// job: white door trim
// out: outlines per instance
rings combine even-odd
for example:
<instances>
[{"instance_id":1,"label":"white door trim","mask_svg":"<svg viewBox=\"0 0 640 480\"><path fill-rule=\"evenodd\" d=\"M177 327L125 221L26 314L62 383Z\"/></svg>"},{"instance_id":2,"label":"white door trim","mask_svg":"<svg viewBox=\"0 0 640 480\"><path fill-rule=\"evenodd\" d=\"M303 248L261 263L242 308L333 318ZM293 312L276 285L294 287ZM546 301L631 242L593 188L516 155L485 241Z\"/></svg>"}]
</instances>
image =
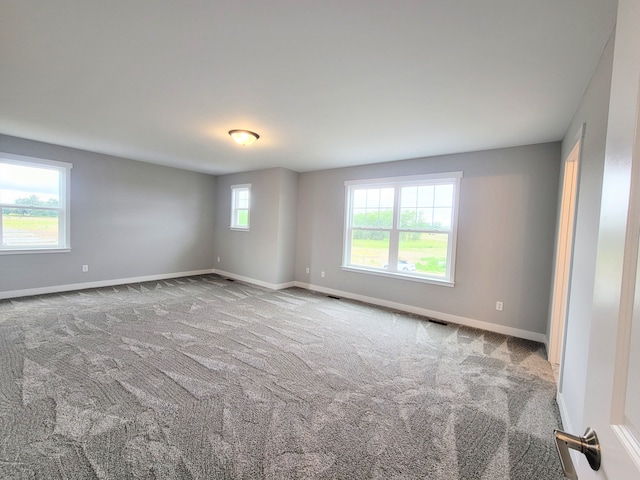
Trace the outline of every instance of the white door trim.
<instances>
[{"instance_id":1,"label":"white door trim","mask_svg":"<svg viewBox=\"0 0 640 480\"><path fill-rule=\"evenodd\" d=\"M579 180L583 140L585 133L585 125L583 123L576 136L575 144L564 162L564 166L558 228L552 296L550 330L548 349L548 361L559 366L564 348L564 334L566 323L571 280L576 212L578 198Z\"/></svg>"}]
</instances>

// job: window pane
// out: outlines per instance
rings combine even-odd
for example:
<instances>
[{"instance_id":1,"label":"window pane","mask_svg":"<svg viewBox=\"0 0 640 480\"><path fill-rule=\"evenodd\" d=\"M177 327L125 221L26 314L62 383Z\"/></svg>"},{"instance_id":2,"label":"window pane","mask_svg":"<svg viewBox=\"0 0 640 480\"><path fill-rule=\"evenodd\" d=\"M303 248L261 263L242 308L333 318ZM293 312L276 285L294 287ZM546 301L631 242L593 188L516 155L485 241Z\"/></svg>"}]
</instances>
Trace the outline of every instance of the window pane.
<instances>
[{"instance_id":1,"label":"window pane","mask_svg":"<svg viewBox=\"0 0 640 480\"><path fill-rule=\"evenodd\" d=\"M402 208L400 216L400 228L407 229L412 229L416 228L417 220L416 216L417 213L415 208Z\"/></svg>"},{"instance_id":2,"label":"window pane","mask_svg":"<svg viewBox=\"0 0 640 480\"><path fill-rule=\"evenodd\" d=\"M434 206L439 207L451 207L453 203L453 185L439 185L435 186L434 201Z\"/></svg>"},{"instance_id":3,"label":"window pane","mask_svg":"<svg viewBox=\"0 0 640 480\"><path fill-rule=\"evenodd\" d=\"M448 243L449 234L440 234L409 232L399 232L398 271L414 271L418 273L441 276L446 276Z\"/></svg>"},{"instance_id":4,"label":"window pane","mask_svg":"<svg viewBox=\"0 0 640 480\"><path fill-rule=\"evenodd\" d=\"M399 225L399 229L440 229L447 230L451 228L451 207L453 200L453 185L437 185L435 186L410 186L401 188L401 211ZM435 204L436 208L432 208Z\"/></svg>"},{"instance_id":5,"label":"window pane","mask_svg":"<svg viewBox=\"0 0 640 480\"><path fill-rule=\"evenodd\" d=\"M365 208L355 208L353 212L353 218L352 225L358 227L366 226L367 224L367 219L366 212L367 212Z\"/></svg>"},{"instance_id":6,"label":"window pane","mask_svg":"<svg viewBox=\"0 0 640 480\"><path fill-rule=\"evenodd\" d=\"M420 229L429 229L433 228L433 208L420 208L417 212L417 220L415 228Z\"/></svg>"},{"instance_id":7,"label":"window pane","mask_svg":"<svg viewBox=\"0 0 640 480\"><path fill-rule=\"evenodd\" d=\"M401 188L401 208L420 207L432 207L434 204L434 186L410 186Z\"/></svg>"},{"instance_id":8,"label":"window pane","mask_svg":"<svg viewBox=\"0 0 640 480\"><path fill-rule=\"evenodd\" d=\"M244 188L239 188L235 190L236 196L236 208L247 209L249 206L249 193L248 189Z\"/></svg>"},{"instance_id":9,"label":"window pane","mask_svg":"<svg viewBox=\"0 0 640 480\"><path fill-rule=\"evenodd\" d=\"M404 229L429 229L433 227L433 210L432 208L434 200L434 186L410 186L401 188L401 213L400 217L399 228Z\"/></svg>"},{"instance_id":10,"label":"window pane","mask_svg":"<svg viewBox=\"0 0 640 480\"><path fill-rule=\"evenodd\" d=\"M247 227L248 225L248 210L237 210L236 213L236 219L235 226L242 227Z\"/></svg>"},{"instance_id":11,"label":"window pane","mask_svg":"<svg viewBox=\"0 0 640 480\"><path fill-rule=\"evenodd\" d=\"M350 265L377 268L383 268L388 262L390 233L385 231L369 230L352 230Z\"/></svg>"},{"instance_id":12,"label":"window pane","mask_svg":"<svg viewBox=\"0 0 640 480\"><path fill-rule=\"evenodd\" d=\"M382 209L379 213L379 221L378 226L382 228L391 228L393 224L393 209Z\"/></svg>"},{"instance_id":13,"label":"window pane","mask_svg":"<svg viewBox=\"0 0 640 480\"><path fill-rule=\"evenodd\" d=\"M434 198L434 186L419 186L418 189L418 193L417 206L422 207L432 207Z\"/></svg>"},{"instance_id":14,"label":"window pane","mask_svg":"<svg viewBox=\"0 0 640 480\"><path fill-rule=\"evenodd\" d=\"M366 208L367 204L367 190L363 190L361 189L359 190L354 190L353 195L353 207L359 209Z\"/></svg>"},{"instance_id":15,"label":"window pane","mask_svg":"<svg viewBox=\"0 0 640 480\"><path fill-rule=\"evenodd\" d=\"M393 223L394 188L372 188L370 189L358 189L353 191L353 210L352 226L363 227L391 228Z\"/></svg>"},{"instance_id":16,"label":"window pane","mask_svg":"<svg viewBox=\"0 0 640 480\"><path fill-rule=\"evenodd\" d=\"M446 230L450 229L451 225L451 208L433 208L434 220L434 227L441 229Z\"/></svg>"},{"instance_id":17,"label":"window pane","mask_svg":"<svg viewBox=\"0 0 640 480\"><path fill-rule=\"evenodd\" d=\"M393 209L379 209L354 209L353 222L353 226L358 227L370 227L391 228L393 221Z\"/></svg>"},{"instance_id":18,"label":"window pane","mask_svg":"<svg viewBox=\"0 0 640 480\"><path fill-rule=\"evenodd\" d=\"M2 208L2 217L3 235L2 242L4 246L47 246L58 245L59 233L59 220L57 211L25 209Z\"/></svg>"},{"instance_id":19,"label":"window pane","mask_svg":"<svg viewBox=\"0 0 640 480\"><path fill-rule=\"evenodd\" d=\"M383 188L380 192L380 207L384 209L393 209L394 205L394 188Z\"/></svg>"},{"instance_id":20,"label":"window pane","mask_svg":"<svg viewBox=\"0 0 640 480\"><path fill-rule=\"evenodd\" d=\"M0 203L4 203L33 206L58 206L60 199L59 185L60 183L60 172L56 169L32 167L5 163L0 165Z\"/></svg>"},{"instance_id":21,"label":"window pane","mask_svg":"<svg viewBox=\"0 0 640 480\"><path fill-rule=\"evenodd\" d=\"M415 208L417 204L418 196L418 187L413 186L409 187L402 187L401 192L401 208Z\"/></svg>"},{"instance_id":22,"label":"window pane","mask_svg":"<svg viewBox=\"0 0 640 480\"><path fill-rule=\"evenodd\" d=\"M380 189L368 189L367 191L367 195L366 204L368 208L379 208L380 204Z\"/></svg>"}]
</instances>

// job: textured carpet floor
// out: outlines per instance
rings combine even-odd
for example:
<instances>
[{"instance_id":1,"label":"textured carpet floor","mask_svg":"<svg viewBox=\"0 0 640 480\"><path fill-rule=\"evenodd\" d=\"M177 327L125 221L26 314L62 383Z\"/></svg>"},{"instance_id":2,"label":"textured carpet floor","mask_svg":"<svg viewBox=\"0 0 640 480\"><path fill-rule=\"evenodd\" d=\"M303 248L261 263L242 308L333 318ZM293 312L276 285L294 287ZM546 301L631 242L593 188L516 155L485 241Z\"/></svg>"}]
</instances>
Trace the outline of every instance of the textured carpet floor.
<instances>
[{"instance_id":1,"label":"textured carpet floor","mask_svg":"<svg viewBox=\"0 0 640 480\"><path fill-rule=\"evenodd\" d=\"M418 317L296 289L275 292L209 275L0 301L0 478L5 479L263 479L562 479L551 433L559 424L553 376L541 344L462 327L437 325Z\"/></svg>"}]
</instances>

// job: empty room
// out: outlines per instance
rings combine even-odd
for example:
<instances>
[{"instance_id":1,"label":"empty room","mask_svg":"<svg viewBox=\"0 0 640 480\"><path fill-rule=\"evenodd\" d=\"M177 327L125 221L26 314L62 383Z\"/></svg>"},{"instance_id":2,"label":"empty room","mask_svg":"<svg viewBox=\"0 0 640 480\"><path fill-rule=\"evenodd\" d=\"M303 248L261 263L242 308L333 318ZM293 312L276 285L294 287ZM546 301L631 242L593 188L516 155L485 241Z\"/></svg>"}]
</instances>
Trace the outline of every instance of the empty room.
<instances>
[{"instance_id":1,"label":"empty room","mask_svg":"<svg viewBox=\"0 0 640 480\"><path fill-rule=\"evenodd\" d=\"M639 109L640 91L640 0L349 1L161 1L0 0L0 478L5 479L627 479L640 478L640 310L635 306L640 237Z\"/></svg>"}]
</instances>

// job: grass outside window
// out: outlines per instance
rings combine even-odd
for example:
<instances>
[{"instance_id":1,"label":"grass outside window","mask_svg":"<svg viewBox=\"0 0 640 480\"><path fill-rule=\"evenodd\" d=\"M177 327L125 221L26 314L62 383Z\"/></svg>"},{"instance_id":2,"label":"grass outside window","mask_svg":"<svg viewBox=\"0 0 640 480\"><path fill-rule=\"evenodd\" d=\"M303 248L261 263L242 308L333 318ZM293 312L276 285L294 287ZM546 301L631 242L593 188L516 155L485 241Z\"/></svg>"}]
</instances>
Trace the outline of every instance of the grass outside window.
<instances>
[{"instance_id":1,"label":"grass outside window","mask_svg":"<svg viewBox=\"0 0 640 480\"><path fill-rule=\"evenodd\" d=\"M58 227L59 223L57 214L49 216L39 216L11 214L2 214L3 243L10 246L29 245L36 245L49 246L58 244L59 232Z\"/></svg>"}]
</instances>

